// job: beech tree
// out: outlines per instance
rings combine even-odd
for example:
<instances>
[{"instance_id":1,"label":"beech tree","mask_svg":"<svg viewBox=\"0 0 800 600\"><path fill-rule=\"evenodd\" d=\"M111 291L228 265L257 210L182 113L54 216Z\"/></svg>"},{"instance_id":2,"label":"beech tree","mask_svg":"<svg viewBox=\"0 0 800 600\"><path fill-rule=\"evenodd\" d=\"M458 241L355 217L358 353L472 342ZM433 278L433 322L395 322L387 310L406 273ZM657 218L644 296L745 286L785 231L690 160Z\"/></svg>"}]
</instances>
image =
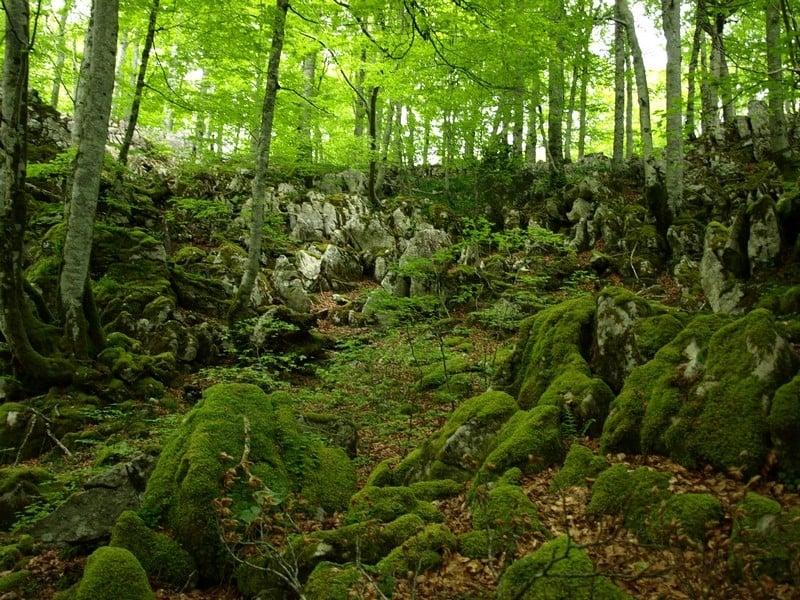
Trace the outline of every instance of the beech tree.
<instances>
[{"instance_id":1,"label":"beech tree","mask_svg":"<svg viewBox=\"0 0 800 600\"><path fill-rule=\"evenodd\" d=\"M683 158L682 91L681 68L680 0L662 0L662 20L666 41L667 62L666 67L666 154L665 181L667 201L670 212L673 217L677 214L683 203Z\"/></svg>"},{"instance_id":2,"label":"beech tree","mask_svg":"<svg viewBox=\"0 0 800 600\"><path fill-rule=\"evenodd\" d=\"M75 118L73 128L73 143L77 150L73 175L72 191L68 209L68 222L59 287L66 339L71 354L77 358L87 358L91 348L102 348L103 342L88 280L88 272L92 245L94 222L104 159L113 91L118 27L118 0L93 0L76 102Z\"/></svg>"}]
</instances>

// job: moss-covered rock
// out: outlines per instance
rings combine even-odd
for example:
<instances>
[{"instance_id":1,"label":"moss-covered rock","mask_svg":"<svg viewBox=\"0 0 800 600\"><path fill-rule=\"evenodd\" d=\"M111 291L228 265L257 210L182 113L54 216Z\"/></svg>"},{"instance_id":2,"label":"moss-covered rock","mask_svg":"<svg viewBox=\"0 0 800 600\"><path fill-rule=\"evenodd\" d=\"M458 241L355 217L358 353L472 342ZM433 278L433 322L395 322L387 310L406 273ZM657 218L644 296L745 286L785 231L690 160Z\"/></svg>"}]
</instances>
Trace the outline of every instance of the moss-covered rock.
<instances>
[{"instance_id":1,"label":"moss-covered rock","mask_svg":"<svg viewBox=\"0 0 800 600\"><path fill-rule=\"evenodd\" d=\"M492 530L474 530L463 533L457 537L457 542L458 552L463 556L475 559L484 559L497 556L506 549L502 540L497 541Z\"/></svg>"},{"instance_id":2,"label":"moss-covered rock","mask_svg":"<svg viewBox=\"0 0 800 600\"><path fill-rule=\"evenodd\" d=\"M731 547L730 561L736 572L741 574L745 566L752 568L754 573L760 576L766 575L780 582L791 582L798 586L797 558L800 551L800 509L796 508L784 511L779 503L770 499L749 491L741 503L731 536Z\"/></svg>"},{"instance_id":3,"label":"moss-covered rock","mask_svg":"<svg viewBox=\"0 0 800 600\"><path fill-rule=\"evenodd\" d=\"M112 532L110 546L124 548L130 551L136 558L149 577L156 579L164 585L184 590L191 581L195 570L192 557L171 538L163 534L155 532L148 528L139 516L134 511L125 511L120 516Z\"/></svg>"},{"instance_id":4,"label":"moss-covered rock","mask_svg":"<svg viewBox=\"0 0 800 600\"><path fill-rule=\"evenodd\" d=\"M387 523L405 514L415 514L421 517L427 522L435 522L443 520L443 516L430 502L420 501L409 487L366 487L352 496L345 519L346 523L364 522L374 519L384 523Z\"/></svg>"},{"instance_id":5,"label":"moss-covered rock","mask_svg":"<svg viewBox=\"0 0 800 600\"><path fill-rule=\"evenodd\" d=\"M480 485L472 496L473 530L487 532L487 542L491 541L491 546L486 546L484 557L490 547L493 553L513 552L518 537L524 533L534 531L540 527L537 517L537 508L519 485L500 483L489 487Z\"/></svg>"},{"instance_id":6,"label":"moss-covered rock","mask_svg":"<svg viewBox=\"0 0 800 600\"><path fill-rule=\"evenodd\" d=\"M17 571L13 571L0 576L0 593L8 592L22 586L31 578L32 574L30 571L24 569Z\"/></svg>"},{"instance_id":7,"label":"moss-covered rock","mask_svg":"<svg viewBox=\"0 0 800 600\"><path fill-rule=\"evenodd\" d=\"M587 447L577 443L573 443L568 450L563 466L556 474L551 488L555 491L575 486L587 486L586 479L595 477L611 465L605 457L596 455Z\"/></svg>"},{"instance_id":8,"label":"moss-covered rock","mask_svg":"<svg viewBox=\"0 0 800 600\"><path fill-rule=\"evenodd\" d=\"M255 385L239 384L218 384L206 390L203 397L166 444L143 498L140 514L148 525L163 524L173 532L176 540L192 555L202 579L214 581L226 572L230 559L220 540L216 514L212 502L223 494L223 475L243 453L246 438L248 441L250 470L278 500L306 488L317 504L308 506L313 511L317 509L333 510L346 508L343 503L354 491L354 467L345 465L343 453L328 452L316 438L303 436L283 394L267 395ZM230 491L232 515L248 514L258 505L245 481L236 481ZM312 473L323 466L337 465L335 471L326 473L327 482Z\"/></svg>"},{"instance_id":9,"label":"moss-covered rock","mask_svg":"<svg viewBox=\"0 0 800 600\"><path fill-rule=\"evenodd\" d=\"M587 361L592 343L595 312L595 299L587 295L561 303L523 321L520 328L520 340L509 361L504 365L498 382L499 386L517 399L521 408L529 408L537 405L541 396L559 374L569 369L591 377L591 372Z\"/></svg>"},{"instance_id":10,"label":"moss-covered rock","mask_svg":"<svg viewBox=\"0 0 800 600\"><path fill-rule=\"evenodd\" d=\"M519 411L511 418L497 435L496 444L483 463L477 476L479 481L487 481L495 478L510 468L518 466L525 474L536 473L561 461L564 451L561 441L561 431L559 425L559 410L553 406L538 406L526 411Z\"/></svg>"},{"instance_id":11,"label":"moss-covered rock","mask_svg":"<svg viewBox=\"0 0 800 600\"><path fill-rule=\"evenodd\" d=\"M777 451L779 475L786 481L793 482L800 482L800 427L800 374L796 374L791 381L783 385L776 391L769 411L768 424L772 441Z\"/></svg>"},{"instance_id":12,"label":"moss-covered rock","mask_svg":"<svg viewBox=\"0 0 800 600\"><path fill-rule=\"evenodd\" d=\"M703 542L708 528L718 524L723 516L723 507L719 499L709 493L686 493L672 495L659 506L655 507L651 512L645 537L657 543L667 544L673 541L681 543L684 536L696 542Z\"/></svg>"},{"instance_id":13,"label":"moss-covered rock","mask_svg":"<svg viewBox=\"0 0 800 600\"><path fill-rule=\"evenodd\" d=\"M519 407L512 397L505 393L497 391L489 391L469 399L457 407L445 425L432 437L405 458L395 469L391 478L396 483L409 483L422 480L450 478L459 481L463 481L471 477L495 445L497 433L511 416L518 411ZM383 475L383 479L388 480L388 475Z\"/></svg>"},{"instance_id":14,"label":"moss-covered rock","mask_svg":"<svg viewBox=\"0 0 800 600\"><path fill-rule=\"evenodd\" d=\"M91 554L87 561L83 576L77 589L76 600L154 600L155 597L149 584L145 571L131 552L123 548L101 547Z\"/></svg>"},{"instance_id":15,"label":"moss-covered rock","mask_svg":"<svg viewBox=\"0 0 800 600\"><path fill-rule=\"evenodd\" d=\"M350 600L353 596L350 590L362 580L362 574L356 566L342 566L327 562L321 562L311 574L303 589L303 595L308 600Z\"/></svg>"},{"instance_id":16,"label":"moss-covered rock","mask_svg":"<svg viewBox=\"0 0 800 600\"><path fill-rule=\"evenodd\" d=\"M421 481L410 484L409 487L419 500L432 501L447 498L457 495L464 490L464 485L451 479L441 479L439 480Z\"/></svg>"},{"instance_id":17,"label":"moss-covered rock","mask_svg":"<svg viewBox=\"0 0 800 600\"><path fill-rule=\"evenodd\" d=\"M565 535L545 543L542 547L512 564L502 575L497 591L497 600L588 600L598 598L606 600L626 599L630 597L602 575L591 576L597 572L586 551L576 546Z\"/></svg>"},{"instance_id":18,"label":"moss-covered rock","mask_svg":"<svg viewBox=\"0 0 800 600\"><path fill-rule=\"evenodd\" d=\"M624 515L624 525L638 534L643 534L646 529L652 509L670 497L668 489L670 476L666 473L657 472L643 466L631 471L625 464L617 464L601 472L592 488L592 497L586 511L590 514Z\"/></svg>"},{"instance_id":19,"label":"moss-covered rock","mask_svg":"<svg viewBox=\"0 0 800 600\"><path fill-rule=\"evenodd\" d=\"M385 578L390 580L399 575L404 575L408 572L421 573L435 568L440 564L443 553L455 551L457 544L456 537L446 526L439 524L430 524L421 531L405 541L402 545L395 548L376 565L377 572Z\"/></svg>"},{"instance_id":20,"label":"moss-covered rock","mask_svg":"<svg viewBox=\"0 0 800 600\"><path fill-rule=\"evenodd\" d=\"M591 377L582 370L567 366L553 381L540 398L538 406L550 405L558 408L559 414L563 415L563 425L576 429L569 434L577 437L583 430L595 436L602 431L602 425L608 416L609 408L615 396L613 392L603 379L599 377Z\"/></svg>"},{"instance_id":21,"label":"moss-covered rock","mask_svg":"<svg viewBox=\"0 0 800 600\"><path fill-rule=\"evenodd\" d=\"M357 486L357 474L348 456L342 449L322 446L318 448L316 457L312 468L303 469L301 496L312 506L321 508L329 514L346 507Z\"/></svg>"}]
</instances>

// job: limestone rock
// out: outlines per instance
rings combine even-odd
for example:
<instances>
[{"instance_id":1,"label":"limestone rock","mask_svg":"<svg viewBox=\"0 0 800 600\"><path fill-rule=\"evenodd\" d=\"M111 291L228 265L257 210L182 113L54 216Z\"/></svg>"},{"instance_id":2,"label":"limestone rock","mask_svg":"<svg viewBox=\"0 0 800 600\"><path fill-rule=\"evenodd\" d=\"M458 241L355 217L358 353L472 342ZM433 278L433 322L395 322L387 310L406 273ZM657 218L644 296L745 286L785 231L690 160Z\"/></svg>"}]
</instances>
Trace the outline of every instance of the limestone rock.
<instances>
[{"instance_id":1,"label":"limestone rock","mask_svg":"<svg viewBox=\"0 0 800 600\"><path fill-rule=\"evenodd\" d=\"M311 300L306 292L299 273L286 256L281 255L277 260L270 280L278 296L285 302L288 307L297 312L302 313L306 313L310 311L311 305Z\"/></svg>"},{"instance_id":2,"label":"limestone rock","mask_svg":"<svg viewBox=\"0 0 800 600\"><path fill-rule=\"evenodd\" d=\"M738 280L728 267L729 262L726 257L726 250L729 246L730 230L719 222L711 222L707 227L704 242L703 256L700 265L700 279L703 291L714 311L732 314L738 314L742 312L741 302L745 296L744 284Z\"/></svg>"}]
</instances>

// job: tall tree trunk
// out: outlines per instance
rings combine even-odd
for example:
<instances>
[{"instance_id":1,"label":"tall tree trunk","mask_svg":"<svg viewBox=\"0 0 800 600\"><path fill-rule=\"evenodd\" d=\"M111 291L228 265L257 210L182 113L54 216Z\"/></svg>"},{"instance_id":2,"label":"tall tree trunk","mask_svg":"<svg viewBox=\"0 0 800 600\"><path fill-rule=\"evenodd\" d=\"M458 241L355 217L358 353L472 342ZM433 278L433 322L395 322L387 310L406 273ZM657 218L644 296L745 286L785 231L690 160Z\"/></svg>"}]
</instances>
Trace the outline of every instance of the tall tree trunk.
<instances>
[{"instance_id":1,"label":"tall tree trunk","mask_svg":"<svg viewBox=\"0 0 800 600\"><path fill-rule=\"evenodd\" d=\"M312 164L314 159L313 155L314 141L313 128L311 124L311 110L309 102L305 102L301 110L297 128L298 136L298 161L302 164ZM306 54L303 58L302 64L303 84L303 93L306 99L310 100L314 96L317 56L317 52L315 50Z\"/></svg>"},{"instance_id":2,"label":"tall tree trunk","mask_svg":"<svg viewBox=\"0 0 800 600\"><path fill-rule=\"evenodd\" d=\"M57 14L56 20L58 29L56 36L56 42L57 50L53 72L53 82L51 92L50 103L52 107L58 109L58 105L62 86L63 74L66 58L66 29L68 17L71 11L74 0L66 0Z\"/></svg>"},{"instance_id":3,"label":"tall tree trunk","mask_svg":"<svg viewBox=\"0 0 800 600\"><path fill-rule=\"evenodd\" d=\"M119 152L118 161L124 165L127 164L128 155L131 145L136 127L145 84L145 80L150 56L154 43L156 28L157 17L160 3L160 0L153 0L149 17L148 28L139 66L131 109L122 144Z\"/></svg>"},{"instance_id":4,"label":"tall tree trunk","mask_svg":"<svg viewBox=\"0 0 800 600\"><path fill-rule=\"evenodd\" d=\"M718 97L712 84L708 64L707 49L701 45L700 54L700 63L704 76L701 80L700 90L701 104L701 128L703 133L713 139L716 139L719 129L718 102Z\"/></svg>"},{"instance_id":5,"label":"tall tree trunk","mask_svg":"<svg viewBox=\"0 0 800 600\"><path fill-rule=\"evenodd\" d=\"M612 158L612 168L616 173L621 171L624 159L625 111L625 85L626 63L625 26L619 8L619 3L615 3L614 37L614 124Z\"/></svg>"},{"instance_id":6,"label":"tall tree trunk","mask_svg":"<svg viewBox=\"0 0 800 600\"><path fill-rule=\"evenodd\" d=\"M359 69L356 78L356 96L354 100L354 136L358 138L363 137L364 127L364 122L367 115L368 107L364 101L365 97L364 93L364 84L366 77L366 69L363 67ZM362 64L366 64L367 56L366 49L362 49L360 55L360 60Z\"/></svg>"},{"instance_id":7,"label":"tall tree trunk","mask_svg":"<svg viewBox=\"0 0 800 600\"><path fill-rule=\"evenodd\" d=\"M783 107L784 93L782 77L783 73L780 13L779 0L766 0L765 32L768 75L768 89L769 119L772 155L780 162L791 156L791 149L788 141L785 116Z\"/></svg>"},{"instance_id":8,"label":"tall tree trunk","mask_svg":"<svg viewBox=\"0 0 800 600\"><path fill-rule=\"evenodd\" d=\"M699 18L696 17L695 27L693 37L690 61L688 66L687 81L687 96L685 116L685 134L689 140L694 140L696 136L695 102L696 90L696 80L700 51L703 40L703 30Z\"/></svg>"},{"instance_id":9,"label":"tall tree trunk","mask_svg":"<svg viewBox=\"0 0 800 600\"><path fill-rule=\"evenodd\" d=\"M630 53L626 53L625 81L626 96L625 105L625 158L629 160L633 157L634 142L633 111L634 103L633 99L634 81L634 77Z\"/></svg>"},{"instance_id":10,"label":"tall tree trunk","mask_svg":"<svg viewBox=\"0 0 800 600\"><path fill-rule=\"evenodd\" d=\"M573 115L575 111L575 106L578 89L579 72L580 73L578 58L573 65L571 80L570 85L569 99L567 103L566 114L566 124L564 136L564 157L567 162L572 162L571 151L572 145Z\"/></svg>"},{"instance_id":11,"label":"tall tree trunk","mask_svg":"<svg viewBox=\"0 0 800 600\"><path fill-rule=\"evenodd\" d=\"M629 8L626 0L617 0L622 18L626 24L627 37L632 57L636 82L639 110L640 132L642 144L642 158L645 180L645 188L649 189L654 187L656 183L656 172L651 160L653 148L650 114L650 104L646 73L641 50L635 29L633 16Z\"/></svg>"},{"instance_id":12,"label":"tall tree trunk","mask_svg":"<svg viewBox=\"0 0 800 600\"><path fill-rule=\"evenodd\" d=\"M558 42L557 50L549 61L548 96L548 150L550 161L550 183L552 188L560 188L564 182L564 167L562 127L564 108L564 81L563 42Z\"/></svg>"},{"instance_id":13,"label":"tall tree trunk","mask_svg":"<svg viewBox=\"0 0 800 600\"><path fill-rule=\"evenodd\" d=\"M234 323L244 317L247 311L260 267L264 218L264 209L267 191L267 177L270 155L270 150L277 94L279 87L279 68L285 33L286 17L290 0L276 0L276 9L274 18L272 39L266 78L266 87L261 116L261 123L257 145L253 186L252 219L250 227L248 254L242 280L233 300L228 316L229 323Z\"/></svg>"},{"instance_id":14,"label":"tall tree trunk","mask_svg":"<svg viewBox=\"0 0 800 600\"><path fill-rule=\"evenodd\" d=\"M585 154L585 147L587 131L588 86L589 80L589 70L588 59L584 63L581 74L580 100L579 103L579 122L578 145L578 160L583 159Z\"/></svg>"},{"instance_id":15,"label":"tall tree trunk","mask_svg":"<svg viewBox=\"0 0 800 600\"><path fill-rule=\"evenodd\" d=\"M73 137L77 147L67 230L63 251L63 262L60 280L60 299L64 315L65 339L71 354L79 359L89 356L90 343L102 346L102 334L96 331L90 319L91 311L84 311L84 302L89 306L93 305L92 299L86 297L93 234L93 230L108 131L108 124L112 103L118 23L118 0L94 0L89 28L87 34L87 46L90 51L82 66Z\"/></svg>"},{"instance_id":16,"label":"tall tree trunk","mask_svg":"<svg viewBox=\"0 0 800 600\"><path fill-rule=\"evenodd\" d=\"M666 74L666 160L665 181L667 202L672 217L677 215L683 204L683 142L682 109L681 56L680 0L662 0L662 19L666 42L667 59Z\"/></svg>"},{"instance_id":17,"label":"tall tree trunk","mask_svg":"<svg viewBox=\"0 0 800 600\"><path fill-rule=\"evenodd\" d=\"M5 42L2 89L2 117L0 121L0 240L0 332L7 342L22 377L27 380L36 380L39 384L64 383L70 381L72 369L69 363L60 359L49 359L35 349L27 326L32 323L32 316L25 299L22 266L24 236L27 223L26 188L26 154L29 35L29 12L27 0L6 0L5 5Z\"/></svg>"},{"instance_id":18,"label":"tall tree trunk","mask_svg":"<svg viewBox=\"0 0 800 600\"><path fill-rule=\"evenodd\" d=\"M377 127L377 122L378 98L380 87L375 85L371 91L368 110L368 125L370 145L368 184L368 198L372 205L378 207L376 186L378 150Z\"/></svg>"}]
</instances>

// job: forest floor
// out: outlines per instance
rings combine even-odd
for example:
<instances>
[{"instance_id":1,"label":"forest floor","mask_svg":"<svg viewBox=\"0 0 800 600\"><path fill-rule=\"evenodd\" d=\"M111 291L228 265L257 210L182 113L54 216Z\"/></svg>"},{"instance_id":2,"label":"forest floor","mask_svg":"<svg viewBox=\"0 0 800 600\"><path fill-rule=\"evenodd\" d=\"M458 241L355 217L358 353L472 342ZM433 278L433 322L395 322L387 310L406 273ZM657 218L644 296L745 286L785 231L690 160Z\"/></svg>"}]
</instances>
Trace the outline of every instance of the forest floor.
<instances>
[{"instance_id":1,"label":"forest floor","mask_svg":"<svg viewBox=\"0 0 800 600\"><path fill-rule=\"evenodd\" d=\"M586 513L591 493L588 486L574 487L555 493L550 490L557 467L522 479L522 487L537 507L540 526L517 538L514 554L489 555L479 560L455 553L445 556L437 572L413 573L398 581L392 598L442 600L493 599L500 575L512 561L533 551L555 536L564 534L590 554L598 574L608 577L633 597L651 599L783 599L800 598L800 590L746 573L737 580L729 559L729 538L739 502L749 490L779 501L784 508L800 507L800 494L779 483L760 478L744 481L734 473L688 470L664 458L617 454L606 457L613 464L623 463L633 468L644 465L669 474L671 491L714 494L723 504L725 515L721 525L709 531L703 543L692 542L676 532L671 544L658 547L640 542L617 517L599 517ZM430 391L419 391L420 363L434 364L441 348L432 332L424 326L379 333L366 329L336 326L323 320L318 327L339 343L321 366L290 378L286 388L303 410L337 412L357 420L359 430L357 463L361 486L377 463L387 459L394 465L438 430L446 421L453 407ZM483 366L473 373L476 394L487 387L497 360L513 341L479 327L463 324L452 326L450 333L472 362ZM35 598L52 598L67 580L78 580L86 557L48 550L32 558L27 565L37 583ZM445 518L445 524L456 536L473 528L466 487L461 494L437 503ZM237 600L241 597L232 581L211 589L182 591L155 588L157 600ZM385 598L367 578L361 588L353 590L353 598L376 599ZM565 440L565 445L577 442L599 451L598 440L576 436ZM309 528L334 527L341 522L341 515L334 515L324 523L309 523ZM0 595L0 600L22 600L19 590Z\"/></svg>"}]
</instances>

